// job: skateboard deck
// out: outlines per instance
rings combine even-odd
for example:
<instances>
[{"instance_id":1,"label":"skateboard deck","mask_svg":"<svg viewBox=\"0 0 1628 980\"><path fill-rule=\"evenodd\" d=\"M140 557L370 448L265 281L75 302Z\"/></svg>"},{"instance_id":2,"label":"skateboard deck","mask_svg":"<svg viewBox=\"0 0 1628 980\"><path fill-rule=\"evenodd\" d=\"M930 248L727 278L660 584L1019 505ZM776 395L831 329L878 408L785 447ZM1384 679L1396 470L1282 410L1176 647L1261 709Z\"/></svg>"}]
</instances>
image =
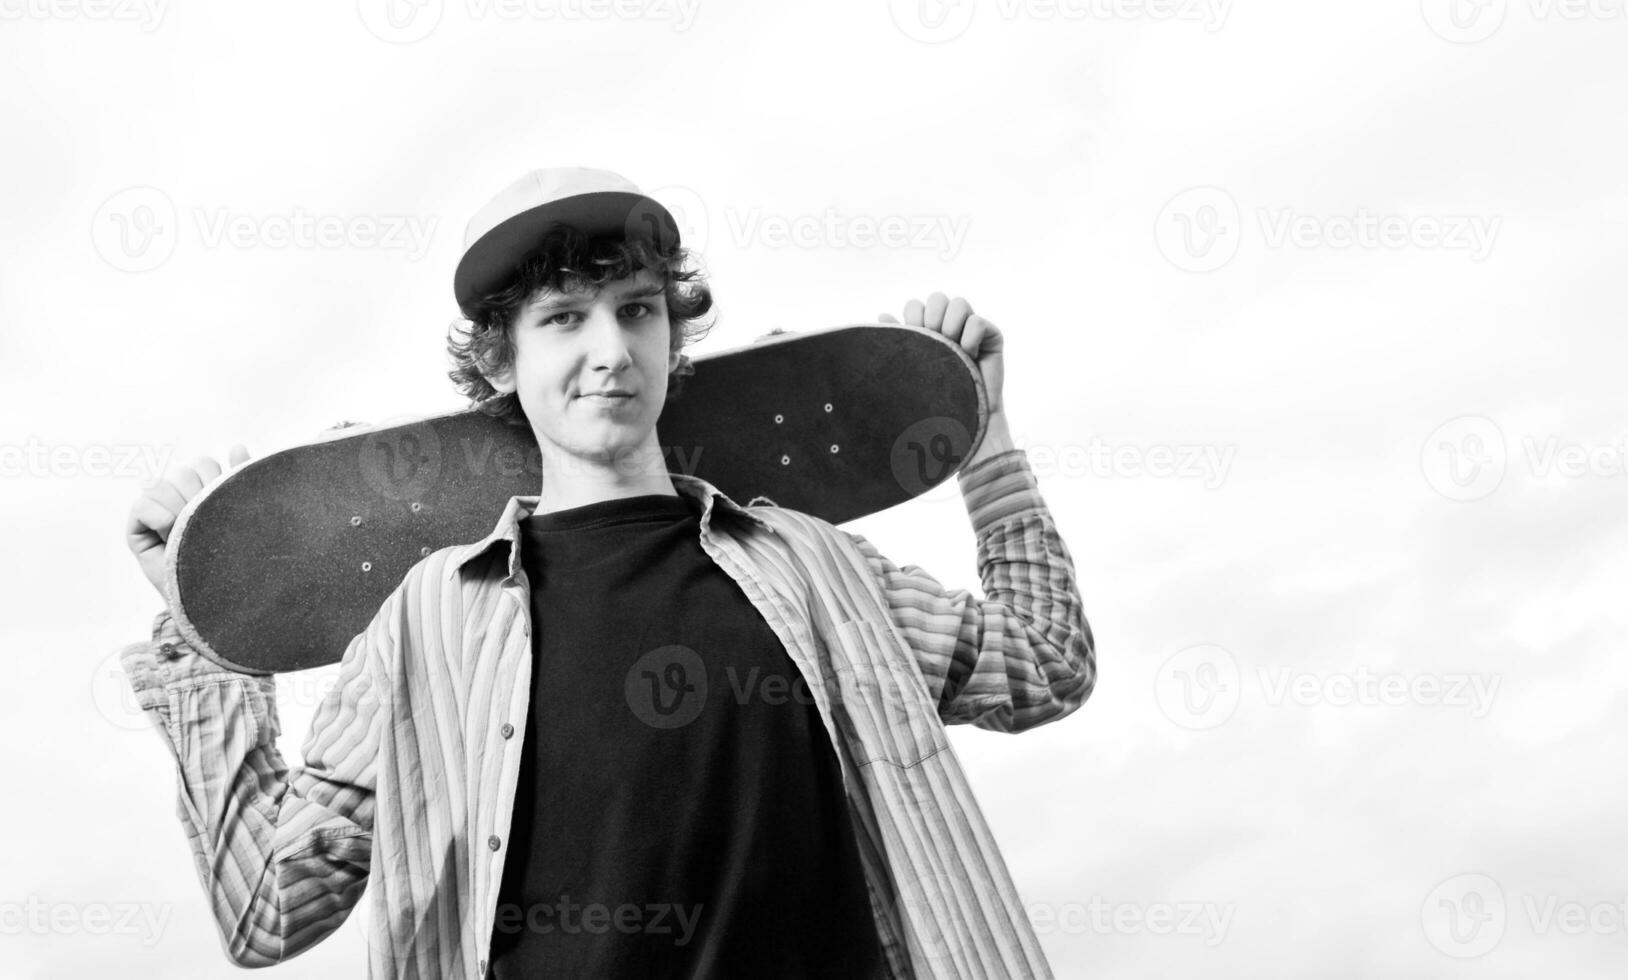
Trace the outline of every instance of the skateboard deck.
<instances>
[{"instance_id":1,"label":"skateboard deck","mask_svg":"<svg viewBox=\"0 0 1628 980\"><path fill-rule=\"evenodd\" d=\"M166 588L177 626L193 648L224 667L260 675L335 664L415 562L445 546L479 541L490 533L511 497L537 495L542 485L541 457L532 432L472 409L366 429L269 454L225 473L188 502L170 535ZM700 477L743 506L764 501L840 524L904 502L947 480L977 450L987 422L987 397L977 365L956 343L933 331L899 324L863 324L803 333L772 334L747 346L697 356L682 389L664 408L656 429L669 471Z\"/></svg>"}]
</instances>

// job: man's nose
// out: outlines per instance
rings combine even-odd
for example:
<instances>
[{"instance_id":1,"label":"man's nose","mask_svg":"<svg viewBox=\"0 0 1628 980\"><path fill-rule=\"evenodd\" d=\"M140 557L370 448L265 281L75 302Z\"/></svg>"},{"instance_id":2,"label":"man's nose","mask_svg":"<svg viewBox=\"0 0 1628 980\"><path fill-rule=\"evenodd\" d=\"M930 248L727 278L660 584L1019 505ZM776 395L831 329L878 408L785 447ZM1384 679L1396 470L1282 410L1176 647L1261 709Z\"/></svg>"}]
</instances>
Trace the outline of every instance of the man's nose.
<instances>
[{"instance_id":1,"label":"man's nose","mask_svg":"<svg viewBox=\"0 0 1628 980\"><path fill-rule=\"evenodd\" d=\"M589 314L585 325L587 333L588 355L592 366L596 368L603 367L613 370L621 369L631 364L631 352L624 329L612 309L595 307Z\"/></svg>"}]
</instances>

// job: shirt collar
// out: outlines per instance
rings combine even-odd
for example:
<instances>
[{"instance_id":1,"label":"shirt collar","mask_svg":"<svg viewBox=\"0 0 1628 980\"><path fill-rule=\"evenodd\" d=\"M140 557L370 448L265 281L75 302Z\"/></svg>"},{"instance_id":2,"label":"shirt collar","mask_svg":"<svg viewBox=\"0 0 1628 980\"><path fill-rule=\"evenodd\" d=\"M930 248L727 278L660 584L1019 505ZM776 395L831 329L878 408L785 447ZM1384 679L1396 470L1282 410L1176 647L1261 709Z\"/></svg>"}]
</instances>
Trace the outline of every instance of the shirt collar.
<instances>
[{"instance_id":1,"label":"shirt collar","mask_svg":"<svg viewBox=\"0 0 1628 980\"><path fill-rule=\"evenodd\" d=\"M457 546L448 564L447 578L451 578L466 564L485 553L499 542L508 541L508 576L515 576L519 568L519 521L532 515L540 499L540 495L517 495L511 497L492 532L478 542ZM674 487L680 496L696 502L701 506L700 526L704 536L710 529L710 521L715 505L720 505L725 512L739 516L759 527L774 531L773 525L747 507L743 507L705 480L688 474L670 473Z\"/></svg>"}]
</instances>

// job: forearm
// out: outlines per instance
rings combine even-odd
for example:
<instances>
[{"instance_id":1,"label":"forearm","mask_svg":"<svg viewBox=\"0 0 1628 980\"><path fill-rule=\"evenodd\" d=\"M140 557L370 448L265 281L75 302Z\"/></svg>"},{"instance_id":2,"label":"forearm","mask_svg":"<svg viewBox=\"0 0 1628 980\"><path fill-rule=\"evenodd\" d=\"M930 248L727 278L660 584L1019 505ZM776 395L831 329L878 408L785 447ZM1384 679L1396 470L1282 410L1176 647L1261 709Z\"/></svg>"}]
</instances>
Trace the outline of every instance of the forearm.
<instances>
[{"instance_id":1,"label":"forearm","mask_svg":"<svg viewBox=\"0 0 1628 980\"><path fill-rule=\"evenodd\" d=\"M274 679L229 671L210 662L185 642L166 613L156 619L151 643L128 646L120 657L139 701L152 718L177 765L178 813L229 957L243 966L269 965L290 957L325 937L344 920L367 878L371 836L352 814L320 805L298 791L276 746L278 723ZM294 903L286 897L307 877L324 881L323 894Z\"/></svg>"}]
</instances>

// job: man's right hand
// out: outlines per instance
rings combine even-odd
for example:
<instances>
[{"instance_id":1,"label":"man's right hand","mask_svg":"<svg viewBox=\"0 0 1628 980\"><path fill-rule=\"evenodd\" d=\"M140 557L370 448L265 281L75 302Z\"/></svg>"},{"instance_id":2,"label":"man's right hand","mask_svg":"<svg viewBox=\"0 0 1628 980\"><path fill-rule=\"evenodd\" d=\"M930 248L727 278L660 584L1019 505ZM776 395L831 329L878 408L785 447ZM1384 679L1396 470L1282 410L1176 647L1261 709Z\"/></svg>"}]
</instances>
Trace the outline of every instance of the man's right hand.
<instances>
[{"instance_id":1,"label":"man's right hand","mask_svg":"<svg viewBox=\"0 0 1628 980\"><path fill-rule=\"evenodd\" d=\"M126 524L127 545L135 556L146 578L167 602L164 587L166 549L172 528L188 501L224 471L212 457L200 456L191 465L172 468L164 479L143 490L130 509ZM230 449L228 467L233 468L249 460L249 453L242 444L236 444Z\"/></svg>"}]
</instances>

